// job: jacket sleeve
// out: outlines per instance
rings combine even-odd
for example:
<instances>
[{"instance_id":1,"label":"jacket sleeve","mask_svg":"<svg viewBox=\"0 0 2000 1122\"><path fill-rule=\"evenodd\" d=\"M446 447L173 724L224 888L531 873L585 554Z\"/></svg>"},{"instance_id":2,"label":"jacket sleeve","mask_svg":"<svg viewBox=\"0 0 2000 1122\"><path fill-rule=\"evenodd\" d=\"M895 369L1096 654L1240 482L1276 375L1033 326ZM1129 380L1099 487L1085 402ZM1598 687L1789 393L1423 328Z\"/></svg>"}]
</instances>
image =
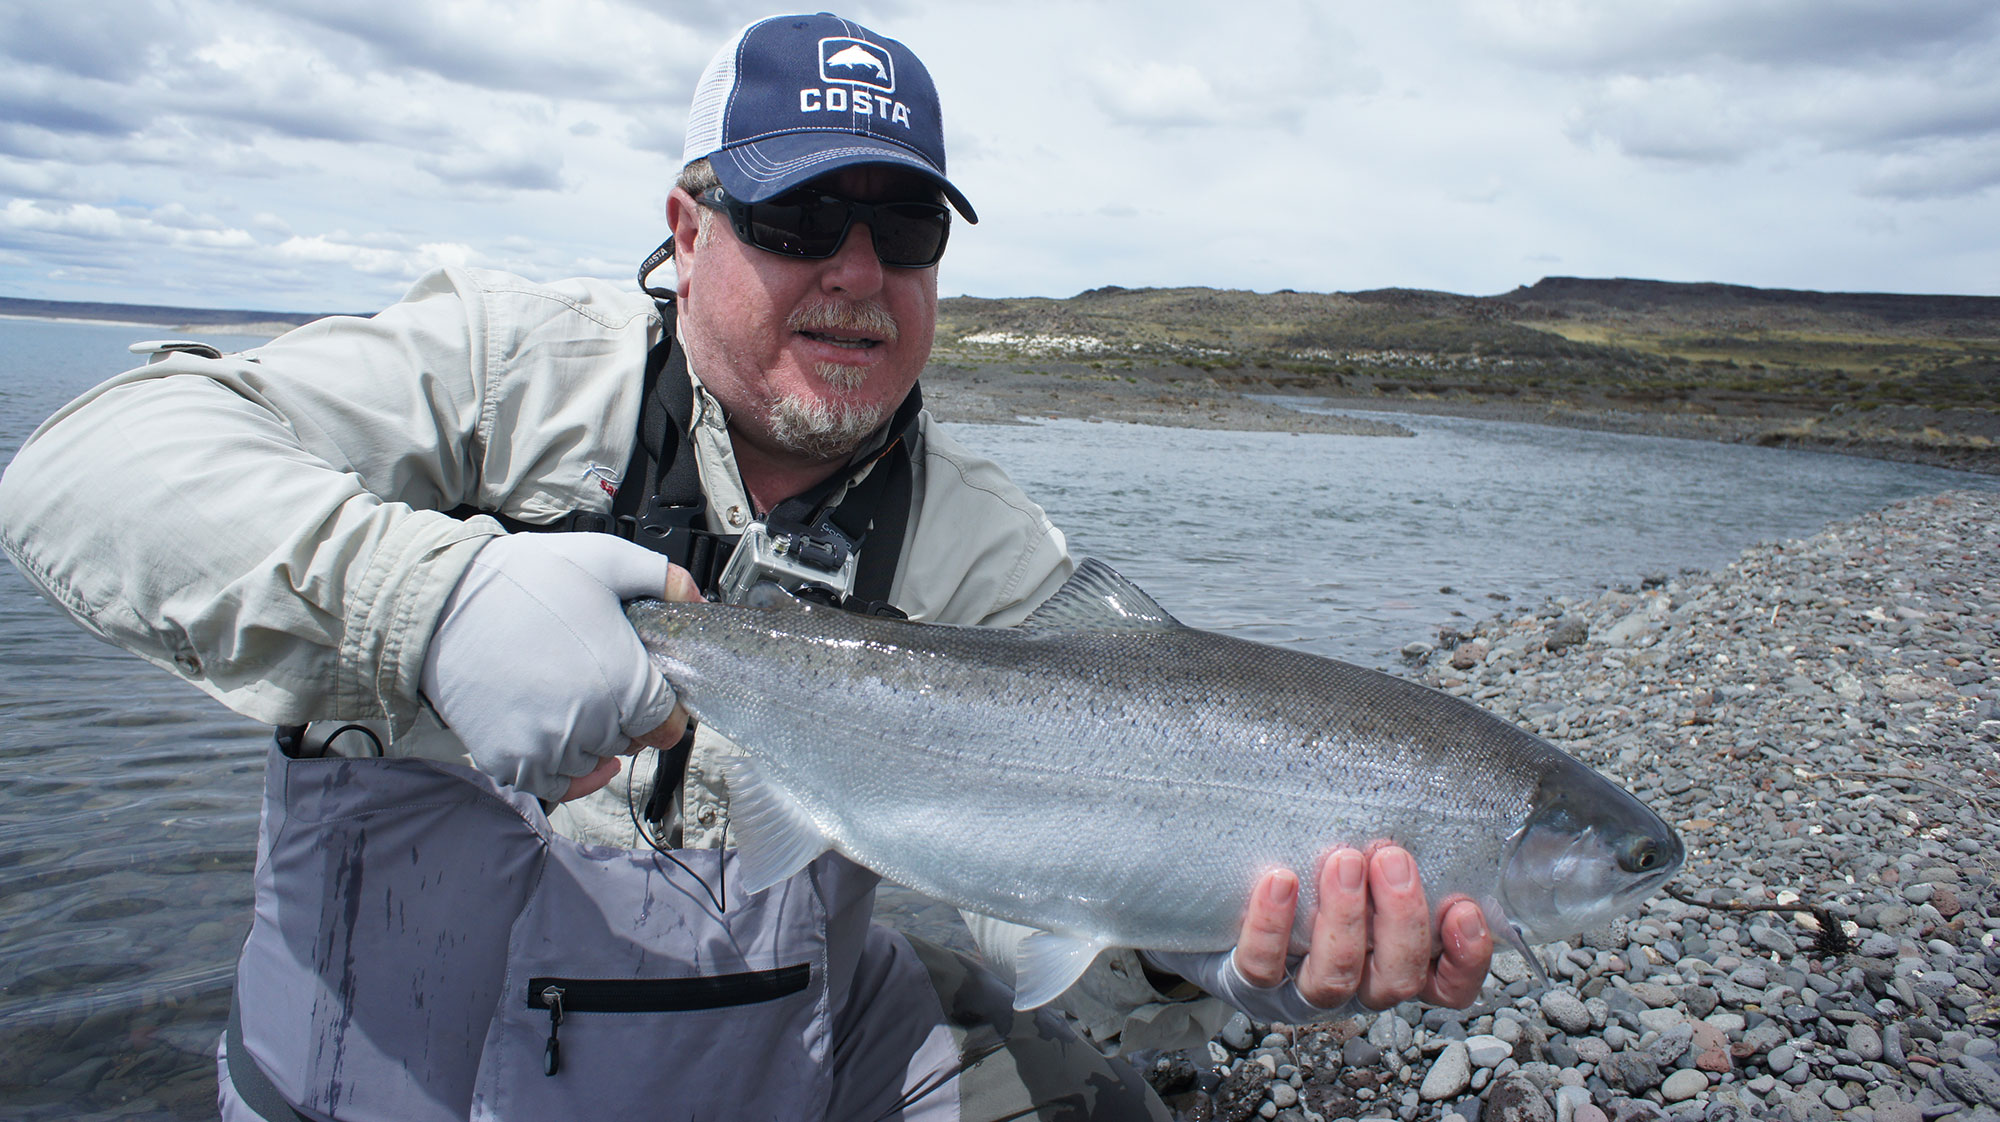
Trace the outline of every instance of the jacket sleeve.
<instances>
[{"instance_id":1,"label":"jacket sleeve","mask_svg":"<svg viewBox=\"0 0 2000 1122\"><path fill-rule=\"evenodd\" d=\"M473 552L500 528L488 519L462 523L441 513L478 493L491 398L484 307L462 274L437 273L418 283L405 301L370 319L339 317L315 322L255 350L219 359L178 356L119 375L75 400L33 434L0 480L0 546L31 581L91 632L187 679L238 712L265 722L387 717L399 731L412 719L422 660L435 617Z\"/></svg>"}]
</instances>

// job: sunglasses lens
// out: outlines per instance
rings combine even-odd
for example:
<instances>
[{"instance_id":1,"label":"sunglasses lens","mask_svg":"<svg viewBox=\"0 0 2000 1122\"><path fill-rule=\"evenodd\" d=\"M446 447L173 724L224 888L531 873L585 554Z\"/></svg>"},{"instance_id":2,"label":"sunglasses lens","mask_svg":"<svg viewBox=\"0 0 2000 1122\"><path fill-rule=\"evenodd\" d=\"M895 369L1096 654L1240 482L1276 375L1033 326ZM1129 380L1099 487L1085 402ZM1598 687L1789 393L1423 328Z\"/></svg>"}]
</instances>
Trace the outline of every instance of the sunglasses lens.
<instances>
[{"instance_id":1,"label":"sunglasses lens","mask_svg":"<svg viewBox=\"0 0 2000 1122\"><path fill-rule=\"evenodd\" d=\"M833 256L843 243L858 204L834 196L814 195L810 196L784 196L769 202L745 205L747 233L752 244L769 251L802 258L820 259ZM897 267L929 267L940 259L949 231L949 214L943 207L920 202L878 204L860 220L869 222L877 257L886 265Z\"/></svg>"},{"instance_id":2,"label":"sunglasses lens","mask_svg":"<svg viewBox=\"0 0 2000 1122\"><path fill-rule=\"evenodd\" d=\"M847 224L847 205L839 200L821 197L813 200L780 200L748 206L750 238L755 245L770 251L797 257L820 258L833 256L844 237Z\"/></svg>"},{"instance_id":3,"label":"sunglasses lens","mask_svg":"<svg viewBox=\"0 0 2000 1122\"><path fill-rule=\"evenodd\" d=\"M924 267L934 264L940 258L948 233L949 215L943 208L923 203L898 203L879 206L874 215L871 228L876 254L885 265L907 267Z\"/></svg>"}]
</instances>

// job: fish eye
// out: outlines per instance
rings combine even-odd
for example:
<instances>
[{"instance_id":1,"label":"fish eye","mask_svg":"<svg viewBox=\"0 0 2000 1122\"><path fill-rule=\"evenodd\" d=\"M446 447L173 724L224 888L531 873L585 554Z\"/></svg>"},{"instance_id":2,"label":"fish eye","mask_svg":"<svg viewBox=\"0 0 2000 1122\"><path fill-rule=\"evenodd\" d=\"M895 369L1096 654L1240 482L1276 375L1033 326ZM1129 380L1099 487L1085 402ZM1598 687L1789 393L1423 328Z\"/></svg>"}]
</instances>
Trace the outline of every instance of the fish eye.
<instances>
[{"instance_id":1,"label":"fish eye","mask_svg":"<svg viewBox=\"0 0 2000 1122\"><path fill-rule=\"evenodd\" d=\"M1641 837L1635 839L1624 848L1619 857L1619 864L1624 871L1634 873L1650 871L1660 864L1659 846L1653 839Z\"/></svg>"}]
</instances>

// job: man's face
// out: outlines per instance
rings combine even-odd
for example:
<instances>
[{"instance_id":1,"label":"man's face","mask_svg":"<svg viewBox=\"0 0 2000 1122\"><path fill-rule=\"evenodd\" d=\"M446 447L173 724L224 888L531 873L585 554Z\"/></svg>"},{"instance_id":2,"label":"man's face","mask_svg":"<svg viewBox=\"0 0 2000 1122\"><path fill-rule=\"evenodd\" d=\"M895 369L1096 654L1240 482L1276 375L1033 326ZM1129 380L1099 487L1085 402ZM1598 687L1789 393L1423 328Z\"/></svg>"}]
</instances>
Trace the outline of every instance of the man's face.
<instances>
[{"instance_id":1,"label":"man's face","mask_svg":"<svg viewBox=\"0 0 2000 1122\"><path fill-rule=\"evenodd\" d=\"M817 260L792 258L744 244L732 232L726 215L704 208L677 188L668 205L675 236L679 323L692 367L728 413L735 438L782 462L843 460L901 404L927 361L936 322L936 268L909 269L883 266L876 257L870 227L856 222L834 257ZM936 197L922 178L892 168L850 168L811 183L828 194L869 202ZM712 225L707 238L698 240L695 232L704 213Z\"/></svg>"}]
</instances>

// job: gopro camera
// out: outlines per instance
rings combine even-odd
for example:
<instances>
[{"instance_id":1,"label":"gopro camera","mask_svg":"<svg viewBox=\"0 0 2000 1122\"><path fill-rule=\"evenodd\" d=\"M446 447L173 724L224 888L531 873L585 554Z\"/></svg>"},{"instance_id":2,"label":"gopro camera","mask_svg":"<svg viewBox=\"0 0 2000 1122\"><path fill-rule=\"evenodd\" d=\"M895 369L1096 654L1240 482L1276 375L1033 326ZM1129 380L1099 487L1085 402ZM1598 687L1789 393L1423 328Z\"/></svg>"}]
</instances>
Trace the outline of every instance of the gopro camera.
<instances>
[{"instance_id":1,"label":"gopro camera","mask_svg":"<svg viewBox=\"0 0 2000 1122\"><path fill-rule=\"evenodd\" d=\"M751 589L761 582L771 582L796 597L839 606L854 592L857 568L856 548L853 542L826 518L811 526L775 519L752 523L741 536L718 581L718 594L725 603L744 604Z\"/></svg>"}]
</instances>

